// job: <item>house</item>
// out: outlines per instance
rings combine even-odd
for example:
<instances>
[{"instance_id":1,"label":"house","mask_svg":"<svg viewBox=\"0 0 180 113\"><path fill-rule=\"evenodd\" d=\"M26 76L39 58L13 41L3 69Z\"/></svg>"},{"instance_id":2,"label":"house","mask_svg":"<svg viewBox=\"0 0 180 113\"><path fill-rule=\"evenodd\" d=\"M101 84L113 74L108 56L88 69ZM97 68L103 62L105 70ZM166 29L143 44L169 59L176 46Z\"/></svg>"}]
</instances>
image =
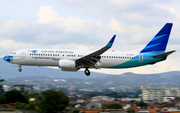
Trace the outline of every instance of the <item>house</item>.
<instances>
[{"instance_id":1,"label":"house","mask_svg":"<svg viewBox=\"0 0 180 113\"><path fill-rule=\"evenodd\" d=\"M110 104L114 103L122 105L123 109L125 110L133 105L134 104L127 102L129 101L114 101L106 102L108 101L103 101L102 104Z\"/></svg>"},{"instance_id":2,"label":"house","mask_svg":"<svg viewBox=\"0 0 180 113\"><path fill-rule=\"evenodd\" d=\"M102 105L101 102L95 101L94 102L90 102L86 103L86 110L91 110L102 109Z\"/></svg>"},{"instance_id":3,"label":"house","mask_svg":"<svg viewBox=\"0 0 180 113\"><path fill-rule=\"evenodd\" d=\"M153 103L149 104L149 109L159 109L163 106L159 103L157 102L155 103ZM164 103L164 105L165 105L165 104Z\"/></svg>"},{"instance_id":4,"label":"house","mask_svg":"<svg viewBox=\"0 0 180 113\"><path fill-rule=\"evenodd\" d=\"M118 109L106 109L104 110L81 110L81 112L86 113L126 113L126 111Z\"/></svg>"},{"instance_id":5,"label":"house","mask_svg":"<svg viewBox=\"0 0 180 113\"><path fill-rule=\"evenodd\" d=\"M104 111L102 110L81 110L82 113L98 113Z\"/></svg>"},{"instance_id":6,"label":"house","mask_svg":"<svg viewBox=\"0 0 180 113\"><path fill-rule=\"evenodd\" d=\"M68 104L74 104L72 105L78 104L82 104L86 103L86 99L85 99L81 97L69 97L70 103Z\"/></svg>"},{"instance_id":7,"label":"house","mask_svg":"<svg viewBox=\"0 0 180 113\"><path fill-rule=\"evenodd\" d=\"M137 101L141 101L141 98L134 98L124 97L120 99L122 100L120 101L129 101L133 100Z\"/></svg>"},{"instance_id":8,"label":"house","mask_svg":"<svg viewBox=\"0 0 180 113\"><path fill-rule=\"evenodd\" d=\"M137 113L161 113L161 110L159 109L137 109L137 111L136 109Z\"/></svg>"},{"instance_id":9,"label":"house","mask_svg":"<svg viewBox=\"0 0 180 113\"><path fill-rule=\"evenodd\" d=\"M173 103L168 103L166 104L161 106L161 110L166 111L174 111L178 110L178 107Z\"/></svg>"},{"instance_id":10,"label":"house","mask_svg":"<svg viewBox=\"0 0 180 113\"><path fill-rule=\"evenodd\" d=\"M133 106L128 108L129 109L133 109L137 112L135 113L161 113L161 109L143 109L136 107L138 106Z\"/></svg>"},{"instance_id":11,"label":"house","mask_svg":"<svg viewBox=\"0 0 180 113\"><path fill-rule=\"evenodd\" d=\"M115 98L107 96L94 96L96 97L92 97L92 101L114 101L115 99Z\"/></svg>"},{"instance_id":12,"label":"house","mask_svg":"<svg viewBox=\"0 0 180 113\"><path fill-rule=\"evenodd\" d=\"M126 109L132 109L136 110L140 109L140 108L136 106L132 106Z\"/></svg>"}]
</instances>

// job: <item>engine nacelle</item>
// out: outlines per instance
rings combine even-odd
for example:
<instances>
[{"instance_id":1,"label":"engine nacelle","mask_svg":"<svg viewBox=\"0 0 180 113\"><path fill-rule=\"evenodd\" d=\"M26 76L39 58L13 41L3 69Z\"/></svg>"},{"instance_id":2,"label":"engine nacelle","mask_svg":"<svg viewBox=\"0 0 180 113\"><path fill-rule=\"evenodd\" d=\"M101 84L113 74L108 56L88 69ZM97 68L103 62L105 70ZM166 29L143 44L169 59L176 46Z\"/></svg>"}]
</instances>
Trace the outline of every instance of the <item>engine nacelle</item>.
<instances>
[{"instance_id":1,"label":"engine nacelle","mask_svg":"<svg viewBox=\"0 0 180 113\"><path fill-rule=\"evenodd\" d=\"M67 69L72 70L76 70L76 65L75 61L69 60L64 60L66 59L62 60L59 60L59 68L65 69L69 70Z\"/></svg>"}]
</instances>

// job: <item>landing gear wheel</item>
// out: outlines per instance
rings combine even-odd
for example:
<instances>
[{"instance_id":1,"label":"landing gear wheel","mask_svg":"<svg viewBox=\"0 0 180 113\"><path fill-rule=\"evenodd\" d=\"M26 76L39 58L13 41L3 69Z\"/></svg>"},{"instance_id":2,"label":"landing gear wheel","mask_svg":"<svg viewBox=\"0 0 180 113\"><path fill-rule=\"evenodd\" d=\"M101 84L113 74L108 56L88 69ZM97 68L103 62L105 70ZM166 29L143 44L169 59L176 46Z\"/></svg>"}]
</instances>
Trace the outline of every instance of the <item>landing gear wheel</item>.
<instances>
[{"instance_id":1,"label":"landing gear wheel","mask_svg":"<svg viewBox=\"0 0 180 113\"><path fill-rule=\"evenodd\" d=\"M90 75L90 71L88 69L84 69L86 70L84 71L87 76L89 76Z\"/></svg>"},{"instance_id":2,"label":"landing gear wheel","mask_svg":"<svg viewBox=\"0 0 180 113\"><path fill-rule=\"evenodd\" d=\"M17 70L20 72L23 70L20 68Z\"/></svg>"}]
</instances>

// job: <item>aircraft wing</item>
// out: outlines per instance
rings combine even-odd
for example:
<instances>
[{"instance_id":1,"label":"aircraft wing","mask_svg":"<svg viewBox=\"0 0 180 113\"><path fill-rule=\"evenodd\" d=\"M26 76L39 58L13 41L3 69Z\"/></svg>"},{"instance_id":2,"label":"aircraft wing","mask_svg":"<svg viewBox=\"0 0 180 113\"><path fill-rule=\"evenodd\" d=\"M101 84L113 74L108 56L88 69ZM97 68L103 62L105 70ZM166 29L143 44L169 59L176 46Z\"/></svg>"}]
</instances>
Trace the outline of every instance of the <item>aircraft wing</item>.
<instances>
[{"instance_id":1,"label":"aircraft wing","mask_svg":"<svg viewBox=\"0 0 180 113\"><path fill-rule=\"evenodd\" d=\"M78 64L77 68L87 67L87 68L91 66L93 66L101 59L100 55L104 53L106 51L111 48L115 39L116 35L114 35L106 46L98 50L83 57L76 60L77 65Z\"/></svg>"},{"instance_id":2,"label":"aircraft wing","mask_svg":"<svg viewBox=\"0 0 180 113\"><path fill-rule=\"evenodd\" d=\"M177 50L173 50L173 51L166 52L161 54L155 55L152 57L157 58L165 57L171 54Z\"/></svg>"}]
</instances>

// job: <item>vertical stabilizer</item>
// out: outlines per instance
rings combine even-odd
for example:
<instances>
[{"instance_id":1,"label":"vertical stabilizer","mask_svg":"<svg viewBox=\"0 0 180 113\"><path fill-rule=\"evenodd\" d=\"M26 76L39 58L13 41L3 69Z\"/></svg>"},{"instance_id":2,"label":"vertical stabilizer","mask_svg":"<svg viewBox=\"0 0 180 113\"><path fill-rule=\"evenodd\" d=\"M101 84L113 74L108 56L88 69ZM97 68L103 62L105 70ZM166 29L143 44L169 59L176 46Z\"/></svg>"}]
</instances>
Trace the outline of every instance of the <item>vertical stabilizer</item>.
<instances>
[{"instance_id":1,"label":"vertical stabilizer","mask_svg":"<svg viewBox=\"0 0 180 113\"><path fill-rule=\"evenodd\" d=\"M155 36L146 46L140 53L144 53L149 52L160 51L158 52L163 53L165 52L168 41L170 35L171 29L173 24L171 23L166 23L165 25Z\"/></svg>"}]
</instances>

